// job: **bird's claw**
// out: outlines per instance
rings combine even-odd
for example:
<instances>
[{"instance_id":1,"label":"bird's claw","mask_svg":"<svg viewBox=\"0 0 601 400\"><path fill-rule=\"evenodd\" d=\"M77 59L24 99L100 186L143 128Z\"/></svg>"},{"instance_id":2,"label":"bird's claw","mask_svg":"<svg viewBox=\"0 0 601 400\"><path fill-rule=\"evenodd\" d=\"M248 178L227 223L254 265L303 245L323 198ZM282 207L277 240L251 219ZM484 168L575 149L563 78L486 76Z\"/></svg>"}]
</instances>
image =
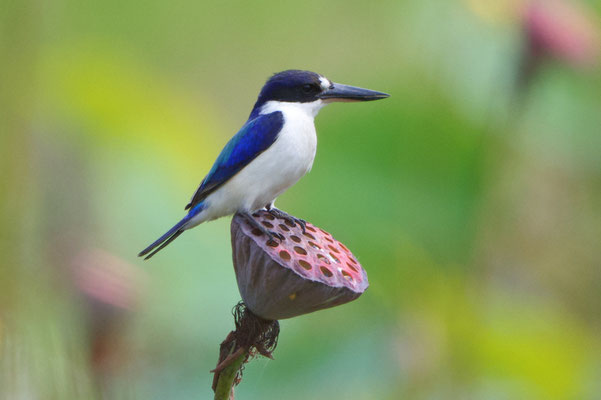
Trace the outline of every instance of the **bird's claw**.
<instances>
[{"instance_id":1,"label":"bird's claw","mask_svg":"<svg viewBox=\"0 0 601 400\"><path fill-rule=\"evenodd\" d=\"M274 237L280 240L280 243L284 241L285 240L285 236L280 233L273 231L268 231L267 234L269 238L269 239L273 240L274 238Z\"/></svg>"},{"instance_id":2,"label":"bird's claw","mask_svg":"<svg viewBox=\"0 0 601 400\"><path fill-rule=\"evenodd\" d=\"M294 217L283 211L276 208L271 208L267 210L270 214L276 218L282 219L291 223L295 225L299 225L300 226L303 233L307 232L306 231L306 222L305 220Z\"/></svg>"},{"instance_id":3,"label":"bird's claw","mask_svg":"<svg viewBox=\"0 0 601 400\"><path fill-rule=\"evenodd\" d=\"M306 233L306 221L302 219L294 218L295 222L300 226L303 233L303 234Z\"/></svg>"},{"instance_id":4,"label":"bird's claw","mask_svg":"<svg viewBox=\"0 0 601 400\"><path fill-rule=\"evenodd\" d=\"M275 238L279 239L280 243L285 240L285 236L278 232L272 231L267 230L264 226L254 219L253 215L246 213L240 213L246 218L250 225L259 230L263 233L267 235L268 239L274 241Z\"/></svg>"}]
</instances>

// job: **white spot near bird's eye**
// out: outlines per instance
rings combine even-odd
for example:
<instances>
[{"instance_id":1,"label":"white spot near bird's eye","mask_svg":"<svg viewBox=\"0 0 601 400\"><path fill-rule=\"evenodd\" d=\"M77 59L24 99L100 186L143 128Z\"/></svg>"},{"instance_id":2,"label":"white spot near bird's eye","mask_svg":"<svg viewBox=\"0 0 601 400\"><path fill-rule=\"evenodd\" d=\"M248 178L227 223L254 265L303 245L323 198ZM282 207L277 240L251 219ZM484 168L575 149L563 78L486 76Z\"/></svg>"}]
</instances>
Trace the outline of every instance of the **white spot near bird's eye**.
<instances>
[{"instance_id":1,"label":"white spot near bird's eye","mask_svg":"<svg viewBox=\"0 0 601 400\"><path fill-rule=\"evenodd\" d=\"M331 87L332 83L331 81L326 78L322 76L319 77L319 78L322 89L325 90Z\"/></svg>"}]
</instances>

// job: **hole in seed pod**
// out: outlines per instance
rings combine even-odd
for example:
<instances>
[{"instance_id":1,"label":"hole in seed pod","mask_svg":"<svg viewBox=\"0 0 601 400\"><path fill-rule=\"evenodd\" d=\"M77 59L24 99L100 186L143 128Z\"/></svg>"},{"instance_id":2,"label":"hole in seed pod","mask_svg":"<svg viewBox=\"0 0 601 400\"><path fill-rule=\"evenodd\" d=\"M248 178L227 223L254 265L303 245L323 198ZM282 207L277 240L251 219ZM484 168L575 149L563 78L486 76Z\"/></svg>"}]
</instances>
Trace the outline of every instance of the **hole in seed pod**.
<instances>
[{"instance_id":1,"label":"hole in seed pod","mask_svg":"<svg viewBox=\"0 0 601 400\"><path fill-rule=\"evenodd\" d=\"M321 266L320 269L323 274L327 277L332 277L333 275L333 273L327 268L323 266Z\"/></svg>"},{"instance_id":2,"label":"hole in seed pod","mask_svg":"<svg viewBox=\"0 0 601 400\"><path fill-rule=\"evenodd\" d=\"M303 255L307 255L307 251L303 248L299 246L294 246L294 249L296 253Z\"/></svg>"},{"instance_id":3,"label":"hole in seed pod","mask_svg":"<svg viewBox=\"0 0 601 400\"><path fill-rule=\"evenodd\" d=\"M273 228L273 224L270 224L272 223L265 221L260 222L266 227L269 228Z\"/></svg>"},{"instance_id":4,"label":"hole in seed pod","mask_svg":"<svg viewBox=\"0 0 601 400\"><path fill-rule=\"evenodd\" d=\"M302 267L307 270L311 270L312 267L310 263L304 260L299 260L298 262L301 266Z\"/></svg>"},{"instance_id":5,"label":"hole in seed pod","mask_svg":"<svg viewBox=\"0 0 601 400\"><path fill-rule=\"evenodd\" d=\"M256 218L259 218L260 217L259 213L253 213L252 216Z\"/></svg>"},{"instance_id":6,"label":"hole in seed pod","mask_svg":"<svg viewBox=\"0 0 601 400\"><path fill-rule=\"evenodd\" d=\"M346 278L347 280L351 280L353 279L352 277L347 271L343 270L341 272L345 279Z\"/></svg>"},{"instance_id":7,"label":"hole in seed pod","mask_svg":"<svg viewBox=\"0 0 601 400\"><path fill-rule=\"evenodd\" d=\"M308 230L314 233L316 233L316 231L313 227L309 226L306 226L306 230Z\"/></svg>"},{"instance_id":8,"label":"hole in seed pod","mask_svg":"<svg viewBox=\"0 0 601 400\"><path fill-rule=\"evenodd\" d=\"M330 234L326 231L320 228L318 228L323 234L328 235Z\"/></svg>"},{"instance_id":9,"label":"hole in seed pod","mask_svg":"<svg viewBox=\"0 0 601 400\"><path fill-rule=\"evenodd\" d=\"M343 243L339 243L340 247L346 251L347 252L349 252L349 250Z\"/></svg>"},{"instance_id":10,"label":"hole in seed pod","mask_svg":"<svg viewBox=\"0 0 601 400\"><path fill-rule=\"evenodd\" d=\"M309 241L308 244L312 247L316 249L321 250L321 247L315 243L311 241Z\"/></svg>"},{"instance_id":11,"label":"hole in seed pod","mask_svg":"<svg viewBox=\"0 0 601 400\"><path fill-rule=\"evenodd\" d=\"M291 221L286 219L285 221L286 225L288 225L290 227L294 227L295 225L295 223Z\"/></svg>"},{"instance_id":12,"label":"hole in seed pod","mask_svg":"<svg viewBox=\"0 0 601 400\"><path fill-rule=\"evenodd\" d=\"M352 261L350 262L356 265L358 264L356 260L354 258L350 257L349 256L349 260Z\"/></svg>"},{"instance_id":13,"label":"hole in seed pod","mask_svg":"<svg viewBox=\"0 0 601 400\"><path fill-rule=\"evenodd\" d=\"M279 253L279 255L283 260L288 261L291 259L291 255L286 251L285 250L281 250Z\"/></svg>"},{"instance_id":14,"label":"hole in seed pod","mask_svg":"<svg viewBox=\"0 0 601 400\"><path fill-rule=\"evenodd\" d=\"M325 237L325 238L328 242L333 243L335 242L330 238L331 237L325 236Z\"/></svg>"},{"instance_id":15,"label":"hole in seed pod","mask_svg":"<svg viewBox=\"0 0 601 400\"><path fill-rule=\"evenodd\" d=\"M265 217L265 218L270 220L274 220L275 218L274 216L270 214L266 214Z\"/></svg>"},{"instance_id":16,"label":"hole in seed pod","mask_svg":"<svg viewBox=\"0 0 601 400\"><path fill-rule=\"evenodd\" d=\"M251 231L253 235L257 236L261 236L263 233L262 231L257 228L253 228L255 229L251 229L253 230Z\"/></svg>"},{"instance_id":17,"label":"hole in seed pod","mask_svg":"<svg viewBox=\"0 0 601 400\"><path fill-rule=\"evenodd\" d=\"M278 226L284 231L289 232L290 230L287 226L283 224L279 224Z\"/></svg>"},{"instance_id":18,"label":"hole in seed pod","mask_svg":"<svg viewBox=\"0 0 601 400\"><path fill-rule=\"evenodd\" d=\"M340 263L340 261L331 251L329 254L330 256L333 260L334 261L337 263Z\"/></svg>"},{"instance_id":19,"label":"hole in seed pod","mask_svg":"<svg viewBox=\"0 0 601 400\"><path fill-rule=\"evenodd\" d=\"M266 243L267 246L273 247L277 247L278 245L278 244L275 240L271 239L269 239Z\"/></svg>"},{"instance_id":20,"label":"hole in seed pod","mask_svg":"<svg viewBox=\"0 0 601 400\"><path fill-rule=\"evenodd\" d=\"M307 232L304 232L303 235L313 240L315 240L315 237L311 234Z\"/></svg>"},{"instance_id":21,"label":"hole in seed pod","mask_svg":"<svg viewBox=\"0 0 601 400\"><path fill-rule=\"evenodd\" d=\"M329 248L336 253L339 253L339 250L333 246L332 245L328 245Z\"/></svg>"},{"instance_id":22,"label":"hole in seed pod","mask_svg":"<svg viewBox=\"0 0 601 400\"><path fill-rule=\"evenodd\" d=\"M294 242L299 243L301 242L301 240L298 236L294 235L290 236L290 237Z\"/></svg>"},{"instance_id":23,"label":"hole in seed pod","mask_svg":"<svg viewBox=\"0 0 601 400\"><path fill-rule=\"evenodd\" d=\"M318 259L319 259L327 264L330 264L330 260L328 258L321 254L317 254Z\"/></svg>"},{"instance_id":24,"label":"hole in seed pod","mask_svg":"<svg viewBox=\"0 0 601 400\"><path fill-rule=\"evenodd\" d=\"M355 272L359 272L357 268L353 265L352 264L347 262L348 263L346 263L349 268L350 268Z\"/></svg>"}]
</instances>

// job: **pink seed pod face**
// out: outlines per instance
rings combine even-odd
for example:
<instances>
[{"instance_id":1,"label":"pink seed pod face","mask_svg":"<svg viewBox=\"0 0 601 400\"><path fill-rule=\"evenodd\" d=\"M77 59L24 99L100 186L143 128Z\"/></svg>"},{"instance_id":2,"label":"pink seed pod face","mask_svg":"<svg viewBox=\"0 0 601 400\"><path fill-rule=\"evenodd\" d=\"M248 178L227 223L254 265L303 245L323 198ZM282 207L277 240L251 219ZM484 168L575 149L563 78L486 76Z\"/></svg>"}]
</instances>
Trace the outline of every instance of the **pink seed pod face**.
<instances>
[{"instance_id":1,"label":"pink seed pod face","mask_svg":"<svg viewBox=\"0 0 601 400\"><path fill-rule=\"evenodd\" d=\"M366 273L346 246L334 239L331 234L307 222L305 234L301 227L285 220L276 218L266 211L260 211L254 214L254 218L269 230L280 234L285 238L281 242L277 239L271 240L259 230L253 227L244 217L237 215L233 218L231 226L233 258L239 289L243 300L251 311L263 318L273 320L288 318L352 301L361 295L369 286Z\"/></svg>"}]
</instances>

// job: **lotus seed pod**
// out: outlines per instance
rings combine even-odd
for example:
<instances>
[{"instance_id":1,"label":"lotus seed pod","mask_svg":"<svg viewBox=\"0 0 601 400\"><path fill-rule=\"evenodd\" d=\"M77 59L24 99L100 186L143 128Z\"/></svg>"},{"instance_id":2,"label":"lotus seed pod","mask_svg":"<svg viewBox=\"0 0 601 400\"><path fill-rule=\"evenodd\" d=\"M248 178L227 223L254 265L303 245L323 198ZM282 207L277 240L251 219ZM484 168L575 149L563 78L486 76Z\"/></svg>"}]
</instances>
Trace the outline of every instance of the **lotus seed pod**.
<instances>
[{"instance_id":1,"label":"lotus seed pod","mask_svg":"<svg viewBox=\"0 0 601 400\"><path fill-rule=\"evenodd\" d=\"M267 211L259 211L252 216L270 231L281 234L284 240L269 239L266 234L251 225L244 216L235 215L231 224L231 230L234 267L241 296L248 308L257 315L265 319L274 320L289 318L346 303L358 298L369 286L366 273L347 247L333 238L331 234L307 222L304 234L299 225L283 219L276 218Z\"/></svg>"}]
</instances>

